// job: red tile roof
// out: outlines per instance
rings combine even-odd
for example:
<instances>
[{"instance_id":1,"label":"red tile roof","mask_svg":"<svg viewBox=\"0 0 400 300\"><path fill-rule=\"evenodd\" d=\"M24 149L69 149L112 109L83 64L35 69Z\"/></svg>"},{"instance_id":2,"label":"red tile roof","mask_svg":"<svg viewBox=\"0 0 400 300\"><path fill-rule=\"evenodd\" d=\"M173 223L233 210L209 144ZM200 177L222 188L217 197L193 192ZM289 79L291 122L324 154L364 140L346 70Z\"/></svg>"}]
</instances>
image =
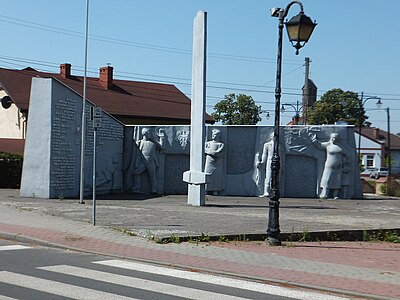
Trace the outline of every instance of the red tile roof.
<instances>
[{"instance_id":1,"label":"red tile roof","mask_svg":"<svg viewBox=\"0 0 400 300\"><path fill-rule=\"evenodd\" d=\"M24 150L25 140L21 139L20 139L0 138L0 152L13 153L23 154Z\"/></svg>"},{"instance_id":2,"label":"red tile roof","mask_svg":"<svg viewBox=\"0 0 400 300\"><path fill-rule=\"evenodd\" d=\"M132 117L158 119L162 120L167 119L190 123L191 103L189 98L173 85L156 83L132 81L113 79L113 84L110 90L100 83L99 78L87 77L87 87L86 89L87 99L116 117ZM16 105L19 108L23 110L28 109L29 105L31 77L54 78L60 81L81 95L83 94L83 77L71 75L68 79L60 74L40 72L31 68L27 68L22 70L13 70L0 68L0 84ZM207 122L212 122L212 118L207 114Z\"/></svg>"},{"instance_id":3,"label":"red tile roof","mask_svg":"<svg viewBox=\"0 0 400 300\"><path fill-rule=\"evenodd\" d=\"M385 144L385 147L387 147L388 139L387 141L388 136L388 132L385 131L381 129L373 127L362 127L361 134L361 135L366 137L372 140ZM400 136L394 134L390 134L391 149L396 149L400 150ZM359 129L355 128L355 132L359 133Z\"/></svg>"}]
</instances>

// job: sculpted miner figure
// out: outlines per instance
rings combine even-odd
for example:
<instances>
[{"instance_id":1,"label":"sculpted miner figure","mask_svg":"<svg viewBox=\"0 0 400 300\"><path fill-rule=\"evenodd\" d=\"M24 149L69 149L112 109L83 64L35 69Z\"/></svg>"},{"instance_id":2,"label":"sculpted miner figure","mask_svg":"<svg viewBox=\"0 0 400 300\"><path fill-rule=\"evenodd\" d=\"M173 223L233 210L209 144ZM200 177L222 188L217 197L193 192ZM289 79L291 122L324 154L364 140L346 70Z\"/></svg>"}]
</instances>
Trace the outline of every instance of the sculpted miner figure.
<instances>
[{"instance_id":1,"label":"sculpted miner figure","mask_svg":"<svg viewBox=\"0 0 400 300\"><path fill-rule=\"evenodd\" d=\"M274 134L273 131L270 135L270 140L264 143L262 154L259 157L257 164L257 168L260 170L263 166L265 171L264 184L264 190L263 194L260 195L260 197L268 197L270 192L271 172L271 166L273 154L274 144ZM263 172L257 172L260 174ZM261 180L260 177L259 180Z\"/></svg>"},{"instance_id":2,"label":"sculpted miner figure","mask_svg":"<svg viewBox=\"0 0 400 300\"><path fill-rule=\"evenodd\" d=\"M135 185L133 189L135 191L140 191L141 187L140 176L143 172L147 171L150 183L151 191L153 193L157 193L157 169L159 165L158 155L158 151L162 150L165 138L163 129L160 129L158 136L160 140L159 142L153 138L151 130L148 128L143 128L141 132L142 134L142 139L137 142L138 147L142 155L142 159L137 158L134 171L134 175Z\"/></svg>"},{"instance_id":3,"label":"sculpted miner figure","mask_svg":"<svg viewBox=\"0 0 400 300\"><path fill-rule=\"evenodd\" d=\"M212 129L212 140L206 142L205 147L206 160L205 165L205 171L203 172L210 174L210 182L206 186L206 190L209 192L213 192L214 195L218 195L218 193L225 189L224 182L224 174L222 157L224 148L224 143L220 141L221 136L221 132L217 129Z\"/></svg>"},{"instance_id":4,"label":"sculpted miner figure","mask_svg":"<svg viewBox=\"0 0 400 300\"><path fill-rule=\"evenodd\" d=\"M319 143L316 138L316 135L312 135L311 138L312 141L316 146L326 150L326 159L322 176L320 183L322 190L320 194L320 198L328 198L330 191L333 191L333 197L337 199L342 186L344 163L347 162L346 155L342 148L339 144L339 133L332 133L328 142ZM343 183L346 185L348 183Z\"/></svg>"}]
</instances>

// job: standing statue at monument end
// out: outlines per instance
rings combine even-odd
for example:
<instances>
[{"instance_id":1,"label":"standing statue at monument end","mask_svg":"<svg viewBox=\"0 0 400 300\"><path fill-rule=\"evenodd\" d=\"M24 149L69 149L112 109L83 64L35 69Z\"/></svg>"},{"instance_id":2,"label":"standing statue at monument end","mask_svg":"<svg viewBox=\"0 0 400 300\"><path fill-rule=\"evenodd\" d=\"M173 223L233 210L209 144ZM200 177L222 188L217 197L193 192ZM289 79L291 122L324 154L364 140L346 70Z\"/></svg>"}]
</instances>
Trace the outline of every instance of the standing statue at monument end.
<instances>
[{"instance_id":1,"label":"standing statue at monument end","mask_svg":"<svg viewBox=\"0 0 400 300\"><path fill-rule=\"evenodd\" d=\"M221 132L217 129L212 129L212 140L206 142L205 147L206 160L205 164L205 168L204 172L210 175L210 180L206 187L206 191L214 193L212 194L217 195L225 189L224 179L225 176L223 166L223 162L222 158L224 147L224 143L220 141L221 137Z\"/></svg>"}]
</instances>

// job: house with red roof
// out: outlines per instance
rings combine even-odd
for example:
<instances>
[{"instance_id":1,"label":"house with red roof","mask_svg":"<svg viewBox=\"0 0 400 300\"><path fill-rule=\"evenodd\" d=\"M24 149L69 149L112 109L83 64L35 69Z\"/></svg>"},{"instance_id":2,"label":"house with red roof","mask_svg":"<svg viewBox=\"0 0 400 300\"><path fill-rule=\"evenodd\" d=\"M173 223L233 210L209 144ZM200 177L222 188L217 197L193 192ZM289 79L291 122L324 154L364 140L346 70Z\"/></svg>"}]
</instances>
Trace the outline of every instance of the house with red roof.
<instances>
[{"instance_id":1,"label":"house with red roof","mask_svg":"<svg viewBox=\"0 0 400 300\"><path fill-rule=\"evenodd\" d=\"M191 101L187 96L172 84L166 84L115 79L113 75L113 67L107 66L99 69L99 77L87 77L86 84L86 98L97 106L101 108L126 125L190 125ZM60 73L41 72L29 67L21 70L0 68L0 97L1 101L0 112L0 138L11 139L25 139L26 129L28 123L31 82L32 77L54 78L79 94L83 96L83 77L72 75L72 64L65 63L60 65ZM206 123L214 123L213 119L207 114ZM0 152L3 145L10 140L0 141Z\"/></svg>"},{"instance_id":2,"label":"house with red roof","mask_svg":"<svg viewBox=\"0 0 400 300\"><path fill-rule=\"evenodd\" d=\"M355 135L357 151L360 151L361 159L361 163L366 169L370 169L383 167L387 167L388 165L387 157L390 155L391 159L391 174L400 174L400 136L394 134L390 134L384 130L374 127L362 127L361 132L361 139L359 129L355 127ZM390 148L389 147L389 136L390 138ZM361 143L359 146L359 139ZM391 153L389 154L389 148Z\"/></svg>"}]
</instances>

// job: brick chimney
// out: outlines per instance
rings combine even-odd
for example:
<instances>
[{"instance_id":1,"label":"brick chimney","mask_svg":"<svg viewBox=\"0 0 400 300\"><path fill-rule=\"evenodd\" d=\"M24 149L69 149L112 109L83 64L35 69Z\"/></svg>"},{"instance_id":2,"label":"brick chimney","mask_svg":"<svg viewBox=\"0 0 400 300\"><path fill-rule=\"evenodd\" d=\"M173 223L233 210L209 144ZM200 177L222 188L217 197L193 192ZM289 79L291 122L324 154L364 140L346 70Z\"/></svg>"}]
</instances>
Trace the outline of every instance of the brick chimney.
<instances>
[{"instance_id":1,"label":"brick chimney","mask_svg":"<svg viewBox=\"0 0 400 300\"><path fill-rule=\"evenodd\" d=\"M104 67L100 68L100 73L99 82L103 87L107 89L111 89L113 85L113 67L109 66Z\"/></svg>"},{"instance_id":2,"label":"brick chimney","mask_svg":"<svg viewBox=\"0 0 400 300\"><path fill-rule=\"evenodd\" d=\"M60 75L64 78L71 78L71 64L67 63L65 63L60 65Z\"/></svg>"},{"instance_id":3,"label":"brick chimney","mask_svg":"<svg viewBox=\"0 0 400 300\"><path fill-rule=\"evenodd\" d=\"M380 139L380 137L379 128L373 128L373 135L375 139Z\"/></svg>"}]
</instances>

